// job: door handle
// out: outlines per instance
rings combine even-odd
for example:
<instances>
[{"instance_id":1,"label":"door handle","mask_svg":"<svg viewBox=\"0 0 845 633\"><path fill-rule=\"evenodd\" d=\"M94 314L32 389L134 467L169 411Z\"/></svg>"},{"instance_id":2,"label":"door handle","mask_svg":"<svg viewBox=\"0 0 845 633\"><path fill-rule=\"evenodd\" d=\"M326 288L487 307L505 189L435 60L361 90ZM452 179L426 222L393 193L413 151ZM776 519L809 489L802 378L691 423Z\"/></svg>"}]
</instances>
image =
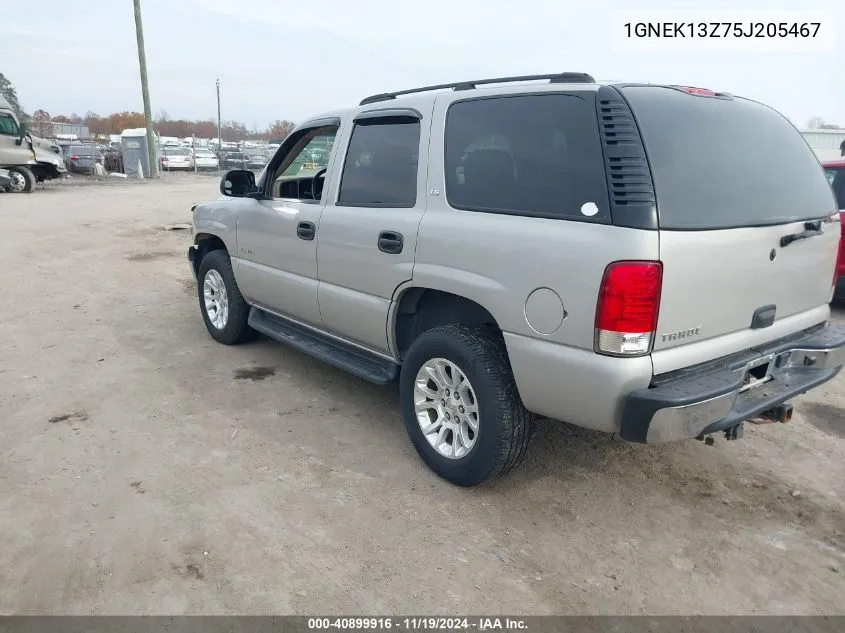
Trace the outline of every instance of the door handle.
<instances>
[{"instance_id":1,"label":"door handle","mask_svg":"<svg viewBox=\"0 0 845 633\"><path fill-rule=\"evenodd\" d=\"M404 239L402 234L394 231L383 231L379 234L378 243L378 247L380 251L390 254L398 254L402 252L404 243Z\"/></svg>"},{"instance_id":2,"label":"door handle","mask_svg":"<svg viewBox=\"0 0 845 633\"><path fill-rule=\"evenodd\" d=\"M300 239L307 240L313 240L315 236L316 230L316 225L312 222L303 221L298 223L297 228L297 235Z\"/></svg>"}]
</instances>

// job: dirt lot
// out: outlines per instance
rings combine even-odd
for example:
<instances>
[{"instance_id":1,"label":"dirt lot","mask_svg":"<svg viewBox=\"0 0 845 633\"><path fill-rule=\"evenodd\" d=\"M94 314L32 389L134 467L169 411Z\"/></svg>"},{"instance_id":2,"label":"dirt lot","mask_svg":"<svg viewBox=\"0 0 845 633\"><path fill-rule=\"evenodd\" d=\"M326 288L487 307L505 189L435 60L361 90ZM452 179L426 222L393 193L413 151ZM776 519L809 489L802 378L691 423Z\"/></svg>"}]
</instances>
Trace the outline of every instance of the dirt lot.
<instances>
[{"instance_id":1,"label":"dirt lot","mask_svg":"<svg viewBox=\"0 0 845 633\"><path fill-rule=\"evenodd\" d=\"M749 428L743 441L689 442L658 448L634 446L559 423L542 423L525 465L505 480L471 491L450 486L426 470L406 438L393 388L376 388L265 339L236 349L214 343L204 329L185 255L189 234L162 230L160 225L188 220L190 204L216 196L216 178L169 175L163 183L52 185L31 195L0 195L0 614L65 613L367 613L660 614L845 613L845 375L798 400L793 424Z\"/></svg>"}]
</instances>

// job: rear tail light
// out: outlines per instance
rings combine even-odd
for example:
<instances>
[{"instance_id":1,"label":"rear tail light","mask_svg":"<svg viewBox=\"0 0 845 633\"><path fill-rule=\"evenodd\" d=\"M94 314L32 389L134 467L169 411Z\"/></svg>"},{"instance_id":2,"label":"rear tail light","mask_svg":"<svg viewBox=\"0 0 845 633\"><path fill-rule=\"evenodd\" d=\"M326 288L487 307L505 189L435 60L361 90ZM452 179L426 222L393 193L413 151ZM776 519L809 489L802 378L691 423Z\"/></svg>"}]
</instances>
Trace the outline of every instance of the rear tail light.
<instances>
[{"instance_id":1,"label":"rear tail light","mask_svg":"<svg viewBox=\"0 0 845 633\"><path fill-rule=\"evenodd\" d=\"M622 261L612 263L606 268L599 291L595 322L595 350L599 353L617 356L634 356L648 354L652 348L657 322L662 284L662 263L654 261Z\"/></svg>"},{"instance_id":2,"label":"rear tail light","mask_svg":"<svg viewBox=\"0 0 845 633\"><path fill-rule=\"evenodd\" d=\"M73 155L69 157L71 161L75 161L78 160L79 157L75 155Z\"/></svg>"}]
</instances>

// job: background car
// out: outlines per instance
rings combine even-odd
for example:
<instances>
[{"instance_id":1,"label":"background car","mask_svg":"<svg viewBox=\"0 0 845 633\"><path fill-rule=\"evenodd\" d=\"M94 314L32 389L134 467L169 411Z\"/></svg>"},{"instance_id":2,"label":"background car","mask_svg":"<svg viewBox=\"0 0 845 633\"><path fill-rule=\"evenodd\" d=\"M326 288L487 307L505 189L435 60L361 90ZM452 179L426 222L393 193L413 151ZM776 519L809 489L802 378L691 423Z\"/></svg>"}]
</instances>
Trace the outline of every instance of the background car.
<instances>
[{"instance_id":1,"label":"background car","mask_svg":"<svg viewBox=\"0 0 845 633\"><path fill-rule=\"evenodd\" d=\"M836 160L823 162L823 166L834 193L840 212L840 224L842 232L842 239L840 240L839 253L837 264L837 279L834 297L838 300L845 300L845 223L845 178L845 158Z\"/></svg>"},{"instance_id":2,"label":"background car","mask_svg":"<svg viewBox=\"0 0 845 633\"><path fill-rule=\"evenodd\" d=\"M220 166L219 160L212 150L204 148L195 148L193 152L195 162L197 170L218 170Z\"/></svg>"},{"instance_id":3,"label":"background car","mask_svg":"<svg viewBox=\"0 0 845 633\"><path fill-rule=\"evenodd\" d=\"M256 170L263 170L269 160L263 152L254 150L246 153L247 169Z\"/></svg>"},{"instance_id":4,"label":"background car","mask_svg":"<svg viewBox=\"0 0 845 633\"><path fill-rule=\"evenodd\" d=\"M193 170L194 166L194 162L193 155L190 149L179 147L164 147L161 151L161 166L164 171L179 170Z\"/></svg>"},{"instance_id":5,"label":"background car","mask_svg":"<svg viewBox=\"0 0 845 633\"><path fill-rule=\"evenodd\" d=\"M97 147L93 145L72 145L67 148L65 163L70 173L93 173L95 163L104 164L104 157Z\"/></svg>"},{"instance_id":6,"label":"background car","mask_svg":"<svg viewBox=\"0 0 845 633\"><path fill-rule=\"evenodd\" d=\"M220 163L221 168L226 169L247 169L247 160L246 155L242 152L236 151L238 152L227 151L222 153Z\"/></svg>"},{"instance_id":7,"label":"background car","mask_svg":"<svg viewBox=\"0 0 845 633\"><path fill-rule=\"evenodd\" d=\"M104 166L108 172L117 172L124 173L123 156L122 150L118 147L110 146L104 153Z\"/></svg>"}]
</instances>

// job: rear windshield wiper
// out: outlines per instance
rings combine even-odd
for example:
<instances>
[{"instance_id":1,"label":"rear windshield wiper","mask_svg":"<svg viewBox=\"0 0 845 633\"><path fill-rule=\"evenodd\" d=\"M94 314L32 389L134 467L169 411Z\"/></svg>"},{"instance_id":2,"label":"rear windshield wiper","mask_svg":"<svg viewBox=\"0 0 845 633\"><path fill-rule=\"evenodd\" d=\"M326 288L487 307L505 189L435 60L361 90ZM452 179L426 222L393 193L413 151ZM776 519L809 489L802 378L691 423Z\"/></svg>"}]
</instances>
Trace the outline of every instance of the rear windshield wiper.
<instances>
[{"instance_id":1,"label":"rear windshield wiper","mask_svg":"<svg viewBox=\"0 0 845 633\"><path fill-rule=\"evenodd\" d=\"M798 233L782 236L780 240L780 246L785 247L794 242L804 239L817 236L823 234L822 224L822 220L817 220L815 221L809 221L804 223L804 231Z\"/></svg>"}]
</instances>

